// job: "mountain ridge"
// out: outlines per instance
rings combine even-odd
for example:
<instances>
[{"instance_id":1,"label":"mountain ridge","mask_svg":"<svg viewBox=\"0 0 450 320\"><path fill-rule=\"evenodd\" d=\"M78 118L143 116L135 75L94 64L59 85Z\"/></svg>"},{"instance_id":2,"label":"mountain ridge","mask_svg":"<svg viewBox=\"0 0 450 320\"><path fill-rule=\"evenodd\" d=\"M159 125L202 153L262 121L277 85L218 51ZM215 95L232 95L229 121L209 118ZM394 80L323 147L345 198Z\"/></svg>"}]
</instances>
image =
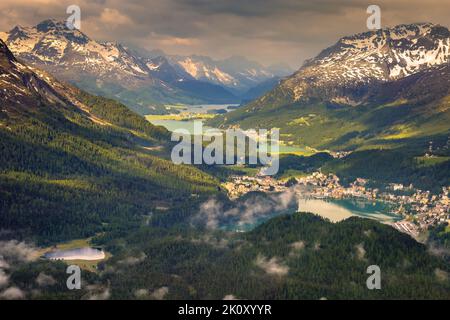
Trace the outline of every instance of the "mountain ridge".
<instances>
[{"instance_id":1,"label":"mountain ridge","mask_svg":"<svg viewBox=\"0 0 450 320\"><path fill-rule=\"evenodd\" d=\"M99 42L92 39L78 29L68 29L64 22L49 18L33 27L16 26L8 33L1 32L0 36L6 42L14 54L25 61L53 74L62 80L70 82L89 92L119 100L134 110L142 114L167 112L161 104L171 104L184 103L188 104L211 103L237 103L241 94L271 77L272 73L261 66L244 58L234 58L218 61L208 57L196 56L185 57L175 56L154 56L149 53L147 57L144 50L134 50L116 42ZM251 66L244 72L237 72L236 63Z\"/></svg>"},{"instance_id":2,"label":"mountain ridge","mask_svg":"<svg viewBox=\"0 0 450 320\"><path fill-rule=\"evenodd\" d=\"M349 88L368 85L380 82L388 82L406 77L432 66L450 62L450 33L447 28L429 23L403 25L354 35L341 38L336 44L324 50L315 58L307 61L302 68L284 82L284 87L292 90L294 101L298 101L304 96L308 95L308 87L302 82L309 82L308 85L313 88L332 85L345 88Z\"/></svg>"},{"instance_id":3,"label":"mountain ridge","mask_svg":"<svg viewBox=\"0 0 450 320\"><path fill-rule=\"evenodd\" d=\"M236 56L221 60L215 60L208 57L195 55L189 56L169 56L170 60L179 65L188 73L193 77L199 80L208 81L225 86L235 94L239 96L269 80L275 77L283 77L289 75L292 71L288 67L278 66L263 67L261 64L249 60L244 57Z\"/></svg>"},{"instance_id":4,"label":"mountain ridge","mask_svg":"<svg viewBox=\"0 0 450 320\"><path fill-rule=\"evenodd\" d=\"M387 137L418 137L433 133L447 134L450 128L434 115L437 110L443 119L447 119L449 113L447 99L449 95L450 33L447 28L429 23L416 25L404 25L342 38L334 45L322 51L317 57L306 62L296 73L284 80L270 92L239 109L211 121L210 125L229 126L240 126L244 128L262 127L266 128L275 127L280 128L285 140L292 143L320 148L358 148L369 140L383 140ZM274 112L278 113L276 118L269 116ZM335 142L346 140L342 145Z\"/></svg>"}]
</instances>

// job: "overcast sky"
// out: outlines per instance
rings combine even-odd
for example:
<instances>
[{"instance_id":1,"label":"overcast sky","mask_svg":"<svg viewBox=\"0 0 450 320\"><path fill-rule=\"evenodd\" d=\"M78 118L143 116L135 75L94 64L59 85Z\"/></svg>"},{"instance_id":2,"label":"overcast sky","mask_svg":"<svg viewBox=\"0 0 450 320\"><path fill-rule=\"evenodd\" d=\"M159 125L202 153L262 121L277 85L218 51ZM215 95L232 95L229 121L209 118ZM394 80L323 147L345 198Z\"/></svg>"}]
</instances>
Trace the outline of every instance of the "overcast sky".
<instances>
[{"instance_id":1,"label":"overcast sky","mask_svg":"<svg viewBox=\"0 0 450 320\"><path fill-rule=\"evenodd\" d=\"M197 54L206 55L216 58L224 58L234 55L241 55L264 64L285 63L296 69L304 60L314 56L322 49L336 42L340 37L366 31L367 8L369 4L378 4L382 10L382 27L404 23L423 22L438 23L448 27L450 18L450 0L391 0L375 1L351 0L170 0L0 0L0 8L2 15L0 22L0 30L7 31L16 25L33 25L48 18L65 19L67 5L76 4L81 7L82 21L81 30L89 36L97 40L111 40L135 45L148 49L160 49L172 54Z\"/></svg>"}]
</instances>

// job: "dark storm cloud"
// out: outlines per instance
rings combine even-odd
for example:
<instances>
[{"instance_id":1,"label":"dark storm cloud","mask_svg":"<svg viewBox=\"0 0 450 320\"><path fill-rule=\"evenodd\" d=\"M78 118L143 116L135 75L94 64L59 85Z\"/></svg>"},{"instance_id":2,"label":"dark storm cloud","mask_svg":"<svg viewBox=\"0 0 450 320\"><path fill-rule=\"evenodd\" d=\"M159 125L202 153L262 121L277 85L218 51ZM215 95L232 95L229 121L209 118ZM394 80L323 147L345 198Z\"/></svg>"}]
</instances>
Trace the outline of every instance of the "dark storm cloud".
<instances>
[{"instance_id":1,"label":"dark storm cloud","mask_svg":"<svg viewBox=\"0 0 450 320\"><path fill-rule=\"evenodd\" d=\"M285 62L297 68L302 61L315 55L321 50L337 41L342 36L366 31L367 5L378 4L382 9L382 26L391 26L402 23L423 22L427 21L448 25L450 10L450 0L396 0L367 1L363 0L178 0L13 0L1 0L0 5L2 16L0 23L0 30L8 30L17 24L26 25L34 24L51 17L65 20L67 16L65 12L67 5L78 4L82 11L82 31L97 40L113 40L152 49L158 48L173 54L201 54L221 58L233 55L243 55L267 64Z\"/></svg>"}]
</instances>

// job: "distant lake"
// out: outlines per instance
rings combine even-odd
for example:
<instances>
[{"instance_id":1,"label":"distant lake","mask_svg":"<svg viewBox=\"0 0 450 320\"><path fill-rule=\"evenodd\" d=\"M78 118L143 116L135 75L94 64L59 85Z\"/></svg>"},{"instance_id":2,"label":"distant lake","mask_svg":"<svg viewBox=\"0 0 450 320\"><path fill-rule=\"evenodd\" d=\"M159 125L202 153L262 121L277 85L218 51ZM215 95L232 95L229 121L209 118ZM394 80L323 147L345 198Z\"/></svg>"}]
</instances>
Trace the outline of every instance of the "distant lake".
<instances>
[{"instance_id":1,"label":"distant lake","mask_svg":"<svg viewBox=\"0 0 450 320\"><path fill-rule=\"evenodd\" d=\"M168 130L172 132L179 129L183 129L187 130L190 134L194 133L194 120L182 120L164 119L152 119L148 121L157 126L163 126ZM204 114L211 110L224 110L231 111L227 108L230 106L237 106L239 105L225 104L218 105L216 104L209 104L207 105L188 105L178 108L182 110L193 113L200 113ZM279 145L279 153L288 153L307 152L307 149L302 147L282 145ZM203 125L203 132L214 128L207 126ZM199 121L204 122L204 120L195 120L195 121Z\"/></svg>"},{"instance_id":2,"label":"distant lake","mask_svg":"<svg viewBox=\"0 0 450 320\"><path fill-rule=\"evenodd\" d=\"M150 120L150 121L153 125L162 126L166 128L168 130L172 132L179 129L183 129L188 130L190 134L194 134L194 120L154 120ZM212 129L213 128L203 125L203 132L208 129ZM203 120L195 120L196 121L202 121L203 123Z\"/></svg>"},{"instance_id":3,"label":"distant lake","mask_svg":"<svg viewBox=\"0 0 450 320\"><path fill-rule=\"evenodd\" d=\"M151 120L150 121L153 125L162 126L168 130L172 132L178 129L183 129L188 130L189 133L192 134L194 133L194 120ZM283 145L279 145L279 153L291 153L304 152L308 152L307 148L300 147ZM214 128L207 126L203 125L203 132ZM203 120L195 120L196 121L203 121Z\"/></svg>"},{"instance_id":4,"label":"distant lake","mask_svg":"<svg viewBox=\"0 0 450 320\"><path fill-rule=\"evenodd\" d=\"M337 200L335 199L331 200L313 199L300 199L298 202L298 211L314 213L330 220L333 222L338 222L353 216L356 216L373 219L385 223L391 223L402 219L400 216L390 212L390 208L387 204L377 201L374 202L363 199L341 199Z\"/></svg>"},{"instance_id":5,"label":"distant lake","mask_svg":"<svg viewBox=\"0 0 450 320\"><path fill-rule=\"evenodd\" d=\"M208 111L215 111L219 110L230 111L232 110L227 108L230 107L236 107L240 105L238 104L202 104L200 105L187 105L180 108L179 109L187 112L194 113L199 113L201 114L208 113Z\"/></svg>"},{"instance_id":6,"label":"distant lake","mask_svg":"<svg viewBox=\"0 0 450 320\"><path fill-rule=\"evenodd\" d=\"M382 223L392 223L402 219L400 216L390 212L390 209L388 205L381 202L372 202L362 199L345 199L337 200L307 199L298 199L298 208L274 213L270 215L264 215L257 218L251 223L239 224L241 223L232 223L223 225L222 229L229 231L248 232L267 221L277 216L285 214L292 214L296 212L309 212L320 216L334 222L338 222L354 216L376 220Z\"/></svg>"},{"instance_id":7,"label":"distant lake","mask_svg":"<svg viewBox=\"0 0 450 320\"><path fill-rule=\"evenodd\" d=\"M190 134L194 134L194 120L170 120L153 119L149 120L153 125L162 126L171 132L179 129L184 129L188 130ZM200 105L186 105L176 108L179 110L196 114L205 114L209 111L222 110L229 111L228 106L237 106L239 105L227 104L202 104ZM203 126L203 131L213 128L207 126ZM203 120L195 120L196 121L203 121Z\"/></svg>"},{"instance_id":8,"label":"distant lake","mask_svg":"<svg viewBox=\"0 0 450 320\"><path fill-rule=\"evenodd\" d=\"M88 261L101 260L105 258L105 254L103 250L87 247L83 247L85 248L80 248L64 250L57 250L49 252L44 255L44 258L51 260L84 260Z\"/></svg>"}]
</instances>

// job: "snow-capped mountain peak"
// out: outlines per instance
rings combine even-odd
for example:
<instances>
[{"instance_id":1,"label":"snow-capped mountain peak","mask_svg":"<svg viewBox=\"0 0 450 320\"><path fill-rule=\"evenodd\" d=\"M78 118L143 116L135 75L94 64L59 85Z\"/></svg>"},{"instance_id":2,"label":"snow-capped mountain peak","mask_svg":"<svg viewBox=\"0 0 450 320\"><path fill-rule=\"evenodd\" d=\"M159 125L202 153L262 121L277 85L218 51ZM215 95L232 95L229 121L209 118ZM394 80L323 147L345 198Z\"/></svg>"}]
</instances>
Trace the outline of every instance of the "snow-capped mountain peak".
<instances>
[{"instance_id":1,"label":"snow-capped mountain peak","mask_svg":"<svg viewBox=\"0 0 450 320\"><path fill-rule=\"evenodd\" d=\"M217 65L212 62L206 61L200 57L183 57L182 59L178 59L177 62L184 70L194 78L200 80L206 80L217 83L223 84L227 86L233 86L237 85L237 81L233 77L227 73L219 69Z\"/></svg>"},{"instance_id":2,"label":"snow-capped mountain peak","mask_svg":"<svg viewBox=\"0 0 450 320\"><path fill-rule=\"evenodd\" d=\"M198 80L210 82L221 85L236 91L245 91L263 82L276 77L284 77L292 72L284 68L281 72L277 67L270 68L266 68L255 62L249 60L243 57L236 56L222 60L216 60L203 56L193 55L188 57L182 56L170 56L169 58L172 64L177 65L194 78Z\"/></svg>"},{"instance_id":3,"label":"snow-capped mountain peak","mask_svg":"<svg viewBox=\"0 0 450 320\"><path fill-rule=\"evenodd\" d=\"M232 103L238 100L237 96L275 75L276 69L272 71L242 57L223 60L217 60L202 56L161 56L147 55L145 50L130 49L116 42L102 42L91 39L80 30L68 28L65 22L54 20L46 20L31 27L16 26L8 33L0 33L0 38L3 39L15 56L31 65L47 71L61 80L70 82L89 92L102 95L119 100L140 112L145 113L155 109L154 105L160 103L212 103L219 102Z\"/></svg>"},{"instance_id":4,"label":"snow-capped mountain peak","mask_svg":"<svg viewBox=\"0 0 450 320\"><path fill-rule=\"evenodd\" d=\"M145 65L128 52L124 47L119 44L110 42L98 42L91 39L77 29L69 29L64 22L53 20L46 20L33 27L24 27L18 26L12 29L7 35L5 41L13 52L18 56L32 61L37 64L52 65L69 68L78 67L84 71L102 75L108 74L126 77L127 75L134 76L132 75L143 76L148 75L148 71Z\"/></svg>"},{"instance_id":5,"label":"snow-capped mountain peak","mask_svg":"<svg viewBox=\"0 0 450 320\"><path fill-rule=\"evenodd\" d=\"M380 82L385 82L400 79L431 67L450 63L450 31L445 27L429 23L422 23L418 24L402 25L342 38L333 46L323 51L315 58L306 62L303 67L283 84L291 89L295 100L301 99L308 95L308 91L325 87L342 88L350 88Z\"/></svg>"}]
</instances>

